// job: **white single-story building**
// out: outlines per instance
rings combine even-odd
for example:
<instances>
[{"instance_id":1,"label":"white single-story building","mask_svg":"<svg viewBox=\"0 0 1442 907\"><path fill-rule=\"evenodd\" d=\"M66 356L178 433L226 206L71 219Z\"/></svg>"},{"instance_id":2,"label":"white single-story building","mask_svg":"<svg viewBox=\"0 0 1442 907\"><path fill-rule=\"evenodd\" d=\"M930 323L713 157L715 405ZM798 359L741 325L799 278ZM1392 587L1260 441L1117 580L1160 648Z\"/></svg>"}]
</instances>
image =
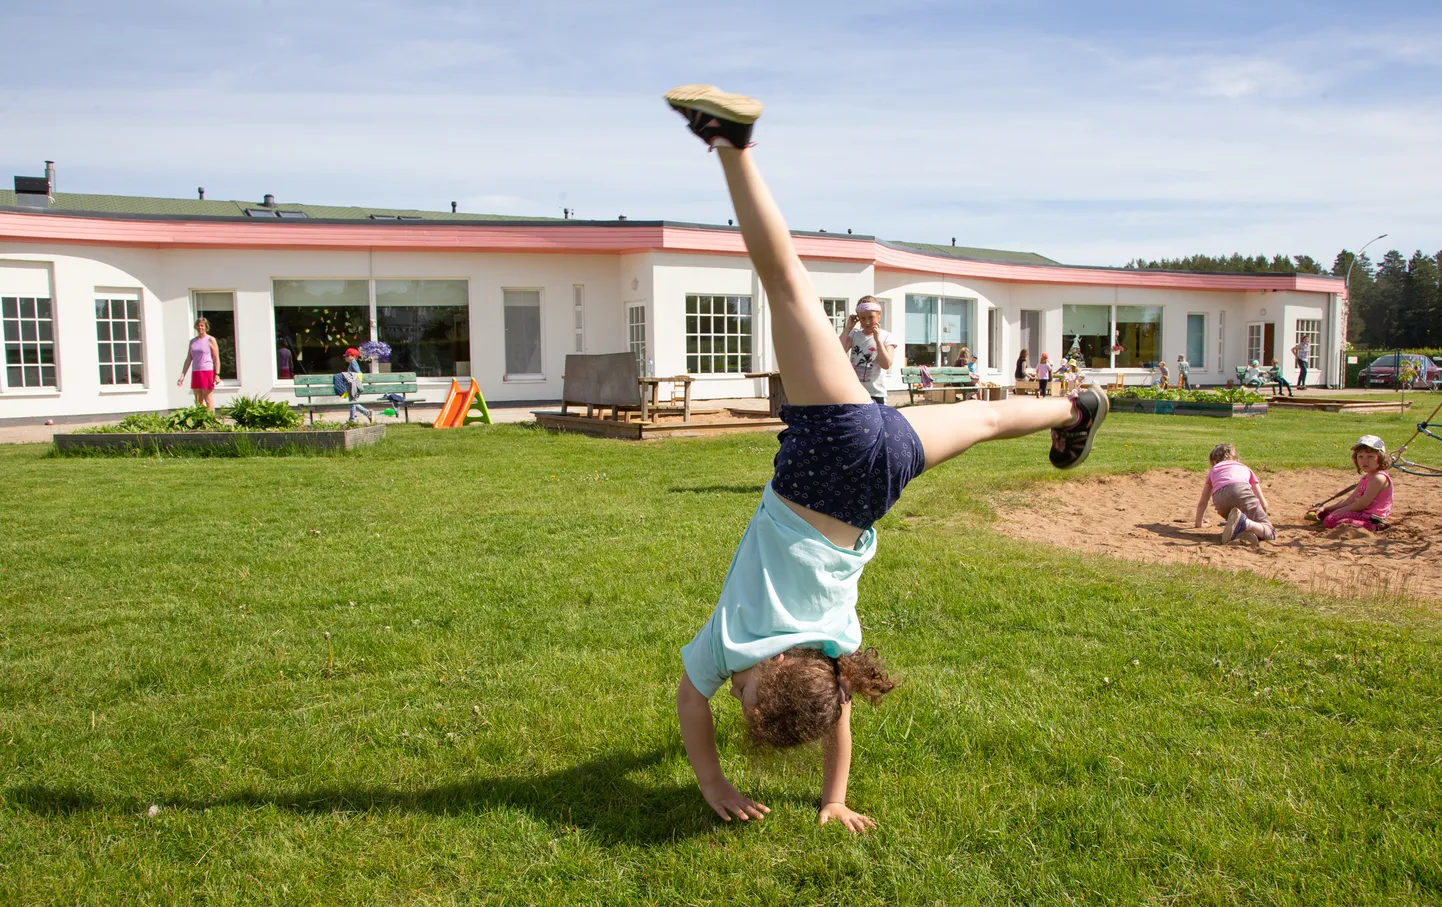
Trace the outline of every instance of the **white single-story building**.
<instances>
[{"instance_id":1,"label":"white single-story building","mask_svg":"<svg viewBox=\"0 0 1442 907\"><path fill-rule=\"evenodd\" d=\"M291 397L290 374L336 372L342 349L368 339L385 340L394 350L390 370L419 372L423 399L442 400L452 377L474 377L489 401L558 400L566 353L633 351L641 369L655 375L692 374L698 399L764 395L765 381L743 375L774 368L765 295L734 227L667 222L548 220L286 204L55 193L52 176L16 179L16 192L0 191L0 326L5 350L0 375L0 421L81 417L180 407L190 403L189 387L176 387L196 316L206 315L223 351L217 405L238 394ZM1144 378L1155 360L1187 355L1194 384L1224 384L1247 360L1278 361L1292 379L1298 372L1288 350L1305 337L1314 350L1309 385L1335 384L1344 335L1342 280L1312 275L1200 273L1066 266L1034 254L880 241L868 236L796 232L794 241L837 328L862 295L879 297L901 353L889 383L899 391L901 364L948 364L967 345L992 381L1009 385L1022 348L1034 365L1043 351L1055 361L1076 345L1086 368Z\"/></svg>"}]
</instances>

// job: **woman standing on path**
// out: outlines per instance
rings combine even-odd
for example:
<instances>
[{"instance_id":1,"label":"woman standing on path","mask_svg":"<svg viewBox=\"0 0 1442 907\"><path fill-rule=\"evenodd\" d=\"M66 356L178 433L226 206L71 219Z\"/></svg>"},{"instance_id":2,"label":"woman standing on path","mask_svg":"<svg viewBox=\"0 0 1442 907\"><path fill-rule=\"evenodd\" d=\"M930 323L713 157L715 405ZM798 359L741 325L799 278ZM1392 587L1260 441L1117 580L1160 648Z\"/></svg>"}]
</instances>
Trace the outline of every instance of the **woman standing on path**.
<instances>
[{"instance_id":1,"label":"woman standing on path","mask_svg":"<svg viewBox=\"0 0 1442 907\"><path fill-rule=\"evenodd\" d=\"M213 394L220 355L217 342L214 337L208 334L209 326L208 320L202 317L197 319L194 325L197 335L190 343L176 387L182 387L187 369L191 374L191 388L194 394L194 406L204 405L214 412Z\"/></svg>"}]
</instances>

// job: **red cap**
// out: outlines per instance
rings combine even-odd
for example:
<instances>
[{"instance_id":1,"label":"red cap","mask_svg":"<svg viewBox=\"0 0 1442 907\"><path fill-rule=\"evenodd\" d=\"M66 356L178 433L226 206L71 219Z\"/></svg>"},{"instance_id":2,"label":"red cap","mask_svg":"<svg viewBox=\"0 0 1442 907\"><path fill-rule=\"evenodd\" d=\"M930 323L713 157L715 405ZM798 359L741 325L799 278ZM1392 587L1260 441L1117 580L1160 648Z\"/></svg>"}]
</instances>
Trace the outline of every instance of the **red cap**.
<instances>
[{"instance_id":1,"label":"red cap","mask_svg":"<svg viewBox=\"0 0 1442 907\"><path fill-rule=\"evenodd\" d=\"M357 349L353 348L346 348L344 355L349 356L360 357L360 353Z\"/></svg>"}]
</instances>

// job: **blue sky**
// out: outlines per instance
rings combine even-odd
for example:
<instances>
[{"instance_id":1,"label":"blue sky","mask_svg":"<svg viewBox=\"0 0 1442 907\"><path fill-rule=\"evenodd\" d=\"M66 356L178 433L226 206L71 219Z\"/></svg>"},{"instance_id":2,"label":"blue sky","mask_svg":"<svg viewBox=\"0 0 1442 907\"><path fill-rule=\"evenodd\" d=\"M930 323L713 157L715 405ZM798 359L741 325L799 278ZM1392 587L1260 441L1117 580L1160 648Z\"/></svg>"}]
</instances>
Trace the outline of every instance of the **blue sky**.
<instances>
[{"instance_id":1,"label":"blue sky","mask_svg":"<svg viewBox=\"0 0 1442 907\"><path fill-rule=\"evenodd\" d=\"M1118 265L1131 258L1207 253L1306 253L1321 259L1387 231L1378 247L1438 252L1442 240L1442 6L1434 3L1237 3L896 2L885 4L740 2L699 5L653 2L493 4L229 0L170 2L17 4L0 6L7 46L0 72L0 175L40 173L44 158L56 159L60 191L188 197L205 185L208 197L410 207L557 217L568 206L584 217L723 222L730 214L717 166L660 101L663 90L680 82L711 82L760 97L769 105L757 132L762 166L793 227L1036 251L1067 262Z\"/></svg>"}]
</instances>

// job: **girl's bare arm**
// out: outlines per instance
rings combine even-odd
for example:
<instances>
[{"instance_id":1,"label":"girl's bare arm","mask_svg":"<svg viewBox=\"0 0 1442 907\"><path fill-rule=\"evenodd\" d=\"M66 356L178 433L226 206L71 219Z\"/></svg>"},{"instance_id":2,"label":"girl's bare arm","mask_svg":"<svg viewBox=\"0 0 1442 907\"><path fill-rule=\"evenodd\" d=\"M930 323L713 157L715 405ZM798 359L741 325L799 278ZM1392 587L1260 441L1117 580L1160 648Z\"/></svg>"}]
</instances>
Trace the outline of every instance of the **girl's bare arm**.
<instances>
[{"instance_id":1,"label":"girl's bare arm","mask_svg":"<svg viewBox=\"0 0 1442 907\"><path fill-rule=\"evenodd\" d=\"M1204 483L1201 496L1197 506L1194 524L1197 529L1203 526L1206 510L1210 502L1211 492L1211 485L1209 477Z\"/></svg>"},{"instance_id":2,"label":"girl's bare arm","mask_svg":"<svg viewBox=\"0 0 1442 907\"><path fill-rule=\"evenodd\" d=\"M850 727L851 703L843 703L841 716L823 743L823 779L822 804L819 815L819 824L823 825L833 820L839 821L853 833L864 833L867 829L876 827L875 821L869 817L852 811L845 803L851 752L851 738Z\"/></svg>"},{"instance_id":3,"label":"girl's bare arm","mask_svg":"<svg viewBox=\"0 0 1442 907\"><path fill-rule=\"evenodd\" d=\"M677 708L684 746L703 796L718 816L730 823L733 815L745 822L751 819L761 820L771 811L764 805L740 794L724 776L715 744L714 725L708 701L684 673L677 692Z\"/></svg>"}]
</instances>

